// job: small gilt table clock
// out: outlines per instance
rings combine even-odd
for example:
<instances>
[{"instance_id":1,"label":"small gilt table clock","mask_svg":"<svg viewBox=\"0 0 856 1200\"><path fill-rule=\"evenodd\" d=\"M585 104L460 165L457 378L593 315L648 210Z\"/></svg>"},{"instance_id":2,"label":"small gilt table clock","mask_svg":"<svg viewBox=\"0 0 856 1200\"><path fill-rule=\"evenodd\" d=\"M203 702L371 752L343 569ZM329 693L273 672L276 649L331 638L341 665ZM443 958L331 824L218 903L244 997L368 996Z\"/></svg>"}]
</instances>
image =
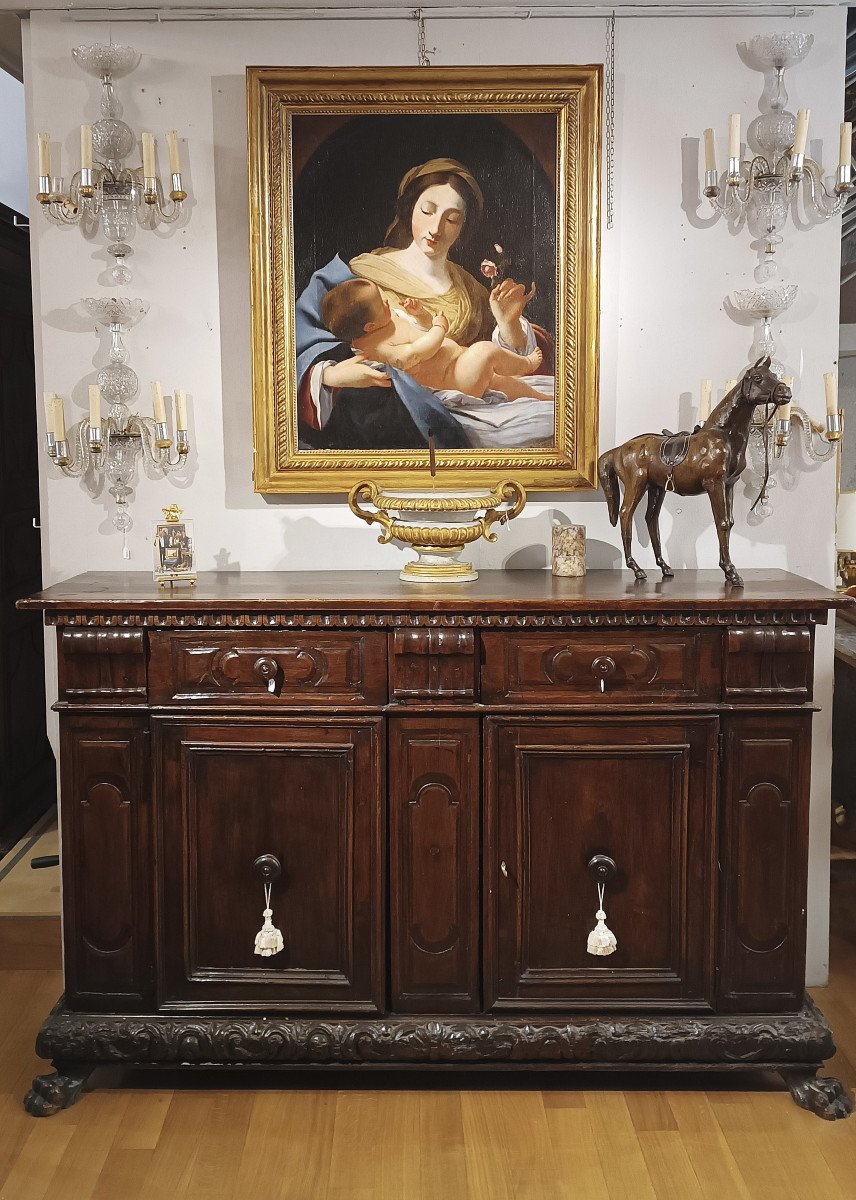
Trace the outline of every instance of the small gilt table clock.
<instances>
[{"instance_id":1,"label":"small gilt table clock","mask_svg":"<svg viewBox=\"0 0 856 1200\"><path fill-rule=\"evenodd\" d=\"M181 521L182 510L174 504L162 509L165 521L156 523L153 540L154 578L161 588L183 582L193 585L197 582L194 567L194 549L192 521Z\"/></svg>"}]
</instances>

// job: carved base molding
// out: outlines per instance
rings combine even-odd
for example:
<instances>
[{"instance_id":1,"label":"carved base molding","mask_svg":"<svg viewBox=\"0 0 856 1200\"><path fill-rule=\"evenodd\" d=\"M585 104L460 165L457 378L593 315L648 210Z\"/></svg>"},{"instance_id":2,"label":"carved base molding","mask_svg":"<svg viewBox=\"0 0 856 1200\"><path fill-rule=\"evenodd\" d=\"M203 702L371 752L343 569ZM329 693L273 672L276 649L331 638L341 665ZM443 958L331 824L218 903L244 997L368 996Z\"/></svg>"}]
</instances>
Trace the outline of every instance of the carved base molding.
<instances>
[{"instance_id":1,"label":"carved base molding","mask_svg":"<svg viewBox=\"0 0 856 1200\"><path fill-rule=\"evenodd\" d=\"M582 1015L569 1021L498 1020L490 1017L334 1019L240 1016L111 1015L69 1012L60 1002L44 1023L37 1039L37 1054L46 1059L85 1063L260 1064L441 1063L575 1064L650 1064L659 1068L679 1063L743 1065L752 1070L754 1062L815 1065L835 1053L831 1032L820 1011L808 998L800 1013L764 1016L733 1015L712 1017L624 1016L618 1019Z\"/></svg>"},{"instance_id":2,"label":"carved base molding","mask_svg":"<svg viewBox=\"0 0 856 1200\"><path fill-rule=\"evenodd\" d=\"M36 1044L39 1056L53 1060L58 1073L37 1076L23 1104L32 1115L49 1115L76 1102L93 1067L106 1064L212 1066L397 1066L442 1065L609 1070L777 1070L785 1080L797 1104L828 1120L852 1113L852 1099L836 1079L814 1078L821 1062L835 1053L831 1032L818 1008L807 998L800 1013L762 1017L732 1016L689 1019L681 1017L582 1017L566 1022L538 1023L529 1020L453 1019L323 1020L224 1016L198 1017L106 1015L68 1012L60 1002L41 1028Z\"/></svg>"},{"instance_id":3,"label":"carved base molding","mask_svg":"<svg viewBox=\"0 0 856 1200\"><path fill-rule=\"evenodd\" d=\"M33 1115L47 1115L74 1102L90 1069L101 1064L289 1066L414 1065L500 1066L643 1070L780 1070L799 1104L831 1120L852 1111L850 1098L836 1080L813 1078L821 1062L835 1052L830 1030L820 1012L807 997L804 1008L797 1014L764 1016L678 1017L581 1017L568 1021L495 1020L490 1018L325 1020L272 1017L108 1015L68 1012L60 1002L41 1028L36 1047L40 1056L55 1061L59 1075L38 1076L24 1104Z\"/></svg>"}]
</instances>

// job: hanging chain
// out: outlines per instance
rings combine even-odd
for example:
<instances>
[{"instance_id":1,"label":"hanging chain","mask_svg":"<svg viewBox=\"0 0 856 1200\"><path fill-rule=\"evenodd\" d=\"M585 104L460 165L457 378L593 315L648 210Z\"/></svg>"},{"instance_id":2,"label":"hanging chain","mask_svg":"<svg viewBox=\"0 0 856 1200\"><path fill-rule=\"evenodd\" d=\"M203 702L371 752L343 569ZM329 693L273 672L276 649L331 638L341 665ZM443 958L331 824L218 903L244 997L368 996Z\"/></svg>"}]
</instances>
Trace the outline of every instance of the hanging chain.
<instances>
[{"instance_id":1,"label":"hanging chain","mask_svg":"<svg viewBox=\"0 0 856 1200\"><path fill-rule=\"evenodd\" d=\"M614 9L606 21L605 107L606 149L606 227L611 230L614 222L614 166L615 134L615 56L616 22Z\"/></svg>"},{"instance_id":2,"label":"hanging chain","mask_svg":"<svg viewBox=\"0 0 856 1200\"><path fill-rule=\"evenodd\" d=\"M431 66L429 55L426 45L426 36L425 23L422 8L417 8L413 14L417 24L417 53L418 65L421 67L427 67ZM437 48L432 48L431 53L435 53Z\"/></svg>"}]
</instances>

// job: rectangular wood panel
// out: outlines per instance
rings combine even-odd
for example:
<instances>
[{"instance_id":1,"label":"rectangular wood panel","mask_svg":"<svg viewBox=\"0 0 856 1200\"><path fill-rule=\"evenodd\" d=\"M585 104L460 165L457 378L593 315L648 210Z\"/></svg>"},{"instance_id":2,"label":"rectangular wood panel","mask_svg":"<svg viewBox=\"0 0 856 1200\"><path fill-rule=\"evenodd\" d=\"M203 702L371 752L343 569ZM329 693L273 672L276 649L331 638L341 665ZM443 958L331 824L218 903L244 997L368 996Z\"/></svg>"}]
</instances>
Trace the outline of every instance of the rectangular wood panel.
<instances>
[{"instance_id":1,"label":"rectangular wood panel","mask_svg":"<svg viewBox=\"0 0 856 1200\"><path fill-rule=\"evenodd\" d=\"M486 922L485 973L486 1004L495 1009L574 1009L657 1001L709 1010L712 997L715 832L714 811L715 720L524 720L489 718L489 752L494 760L486 800L488 811L484 866ZM596 957L587 953L587 936L594 927L599 894L588 864L595 855L606 855L616 863L617 873L606 884L605 909L619 946L611 956Z\"/></svg>"},{"instance_id":2,"label":"rectangular wood panel","mask_svg":"<svg viewBox=\"0 0 856 1200\"><path fill-rule=\"evenodd\" d=\"M210 1008L379 1011L383 1004L383 914L381 858L383 750L378 719L365 719L360 725L293 719L286 723L235 718L227 721L156 722L162 753L162 776L157 799L162 878L160 1007L180 1010L200 1004ZM273 923L283 934L284 950L266 958L253 951L265 904L262 878L254 864L261 855L274 855L282 869L272 886Z\"/></svg>"},{"instance_id":3,"label":"rectangular wood panel","mask_svg":"<svg viewBox=\"0 0 856 1200\"><path fill-rule=\"evenodd\" d=\"M151 945L153 880L151 855L148 741L148 717L61 714L62 812L62 857L64 889L66 996L68 1006L101 1011L129 1011L152 1001L153 966Z\"/></svg>"},{"instance_id":4,"label":"rectangular wood panel","mask_svg":"<svg viewBox=\"0 0 856 1200\"><path fill-rule=\"evenodd\" d=\"M478 718L415 717L390 719L390 880L391 1006L398 1012L470 1012L479 1010L479 931L480 723Z\"/></svg>"},{"instance_id":5,"label":"rectangular wood panel","mask_svg":"<svg viewBox=\"0 0 856 1200\"><path fill-rule=\"evenodd\" d=\"M805 968L806 886L810 752L810 713L768 714L723 719L725 732L723 775L724 781L722 907L719 1006L723 1011L796 1011L803 1003Z\"/></svg>"}]
</instances>

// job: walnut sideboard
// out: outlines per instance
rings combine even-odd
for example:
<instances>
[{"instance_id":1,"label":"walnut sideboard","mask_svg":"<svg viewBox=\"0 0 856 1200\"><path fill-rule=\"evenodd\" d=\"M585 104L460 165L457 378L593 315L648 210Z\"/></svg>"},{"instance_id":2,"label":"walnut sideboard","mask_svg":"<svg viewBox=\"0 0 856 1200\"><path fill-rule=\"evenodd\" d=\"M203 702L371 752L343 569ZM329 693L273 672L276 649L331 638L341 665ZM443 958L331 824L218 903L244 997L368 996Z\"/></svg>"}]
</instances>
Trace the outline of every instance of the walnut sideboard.
<instances>
[{"instance_id":1,"label":"walnut sideboard","mask_svg":"<svg viewBox=\"0 0 856 1200\"><path fill-rule=\"evenodd\" d=\"M747 572L744 589L730 588L718 572L679 572L667 582L636 584L627 574L598 570L579 580L520 570L488 573L466 585L404 585L391 573L202 574L195 588L160 592L144 574L85 574L21 602L56 627L59 661L65 995L41 1027L36 1049L56 1070L36 1078L25 1102L29 1113L46 1115L75 1101L93 1067L106 1064L374 1067L779 1071L799 1103L829 1119L852 1108L839 1082L815 1074L834 1049L830 1029L803 989L814 631L845 598L782 571ZM586 953L597 904L598 865L606 876L606 911L619 948L608 958ZM254 954L267 877L285 949L269 958Z\"/></svg>"}]
</instances>

